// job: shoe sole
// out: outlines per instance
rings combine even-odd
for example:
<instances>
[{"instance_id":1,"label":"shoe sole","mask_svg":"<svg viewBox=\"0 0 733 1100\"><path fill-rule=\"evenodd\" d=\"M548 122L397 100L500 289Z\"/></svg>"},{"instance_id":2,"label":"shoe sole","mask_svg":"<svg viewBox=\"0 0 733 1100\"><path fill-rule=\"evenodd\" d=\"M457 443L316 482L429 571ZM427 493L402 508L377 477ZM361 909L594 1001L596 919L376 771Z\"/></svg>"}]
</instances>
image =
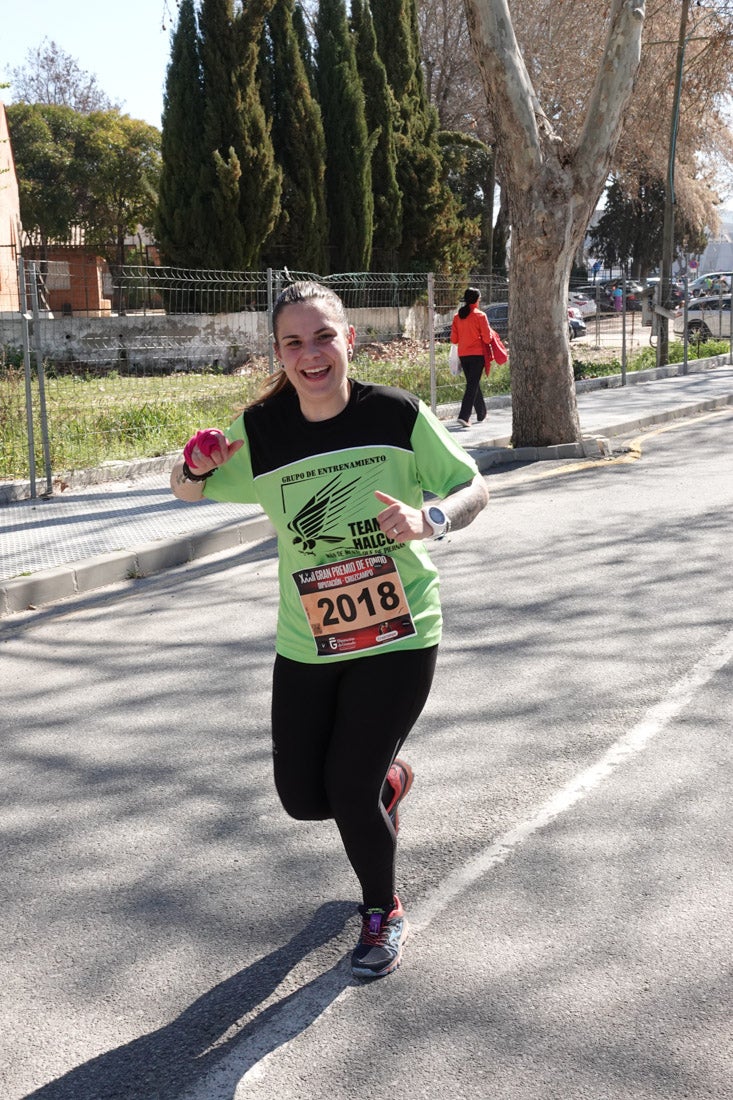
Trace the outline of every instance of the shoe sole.
<instances>
[{"instance_id":1,"label":"shoe sole","mask_svg":"<svg viewBox=\"0 0 733 1100\"><path fill-rule=\"evenodd\" d=\"M395 959L390 963L388 967L376 973L373 971L366 969L361 970L352 966L352 975L362 980L374 980L388 976L393 973L400 967L402 960L403 947L407 940L409 931L408 919L404 918L403 933L399 946L399 953Z\"/></svg>"},{"instance_id":2,"label":"shoe sole","mask_svg":"<svg viewBox=\"0 0 733 1100\"><path fill-rule=\"evenodd\" d=\"M405 787L396 802L392 810L395 833L399 833L399 806L410 790L414 780L414 771L410 765L398 758L394 761L403 771L406 777Z\"/></svg>"}]
</instances>

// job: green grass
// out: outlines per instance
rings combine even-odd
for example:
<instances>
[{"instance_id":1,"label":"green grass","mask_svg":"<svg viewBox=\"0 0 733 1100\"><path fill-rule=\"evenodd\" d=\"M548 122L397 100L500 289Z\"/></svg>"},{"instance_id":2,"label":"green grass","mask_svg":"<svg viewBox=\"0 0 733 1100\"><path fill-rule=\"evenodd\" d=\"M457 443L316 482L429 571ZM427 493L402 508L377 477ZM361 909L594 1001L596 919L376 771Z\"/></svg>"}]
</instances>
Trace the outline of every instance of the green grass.
<instances>
[{"instance_id":1,"label":"green grass","mask_svg":"<svg viewBox=\"0 0 733 1100\"><path fill-rule=\"evenodd\" d=\"M254 397L268 373L267 359L256 360L243 374L227 375L217 371L134 376L122 376L114 370L80 374L57 373L50 367L46 382L46 401L48 410L51 463L54 473L96 467L105 462L153 457L179 450L192 433L201 427L230 424L239 408ZM15 357L0 355L0 479L25 479L29 477L23 369ZM431 398L429 360L426 346L400 341L381 349L358 353L352 364L352 376L365 380L399 386L420 396L428 405ZM436 392L438 404L458 403L463 395L463 379L449 374L447 344L436 347ZM575 361L576 379L619 373L621 365L616 357L581 349L587 358L580 360L581 348ZM487 397L510 393L509 365L495 366L482 386ZM37 471L43 469L37 380L33 381L35 457ZM715 341L690 350L697 358L729 351L728 341ZM654 365L654 348L646 348L630 361L628 370L639 370ZM670 363L682 360L682 344L670 344Z\"/></svg>"},{"instance_id":2,"label":"green grass","mask_svg":"<svg viewBox=\"0 0 733 1100\"><path fill-rule=\"evenodd\" d=\"M55 376L46 381L46 403L48 412L51 464L54 472L95 467L107 461L152 457L176 450L198 427L229 422L236 416L237 406L246 402L256 391L260 382L252 377L197 374L133 377L121 377L113 372L103 376ZM24 379L17 371L0 372L0 478L28 478ZM33 387L35 452L37 468L43 468L38 387L34 380Z\"/></svg>"},{"instance_id":3,"label":"green grass","mask_svg":"<svg viewBox=\"0 0 733 1100\"><path fill-rule=\"evenodd\" d=\"M596 350L582 346L572 349L575 380L612 375L621 373L621 360L614 352L602 349ZM688 345L688 358L693 359L710 357L729 353L730 345L728 340L711 340L703 343ZM656 367L656 347L647 346L627 360L627 371L634 372ZM684 357L684 344L679 341L672 341L669 345L668 364L682 363Z\"/></svg>"}]
</instances>

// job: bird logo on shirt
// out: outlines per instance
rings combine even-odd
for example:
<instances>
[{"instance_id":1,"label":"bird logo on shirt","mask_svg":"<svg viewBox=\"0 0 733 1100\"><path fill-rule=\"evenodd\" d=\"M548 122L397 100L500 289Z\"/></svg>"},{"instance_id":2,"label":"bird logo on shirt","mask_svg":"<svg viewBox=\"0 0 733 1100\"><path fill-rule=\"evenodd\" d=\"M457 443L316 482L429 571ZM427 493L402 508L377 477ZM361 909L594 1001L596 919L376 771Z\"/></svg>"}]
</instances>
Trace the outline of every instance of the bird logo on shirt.
<instances>
[{"instance_id":1,"label":"bird logo on shirt","mask_svg":"<svg viewBox=\"0 0 733 1100\"><path fill-rule=\"evenodd\" d=\"M339 543L344 541L344 536L335 534L341 524L346 506L361 478L357 477L344 484L339 484L341 477L337 476L316 491L302 507L288 525L288 529L294 533L293 545L308 553L313 553L317 542Z\"/></svg>"}]
</instances>

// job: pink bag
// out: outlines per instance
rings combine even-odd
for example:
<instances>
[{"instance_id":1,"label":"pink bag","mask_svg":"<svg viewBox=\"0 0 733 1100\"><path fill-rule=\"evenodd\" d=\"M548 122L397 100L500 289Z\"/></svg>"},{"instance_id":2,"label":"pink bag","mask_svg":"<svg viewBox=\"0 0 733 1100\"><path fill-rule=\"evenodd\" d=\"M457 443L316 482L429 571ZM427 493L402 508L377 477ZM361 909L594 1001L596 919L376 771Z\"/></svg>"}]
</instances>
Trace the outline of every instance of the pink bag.
<instances>
[{"instance_id":1,"label":"pink bag","mask_svg":"<svg viewBox=\"0 0 733 1100\"><path fill-rule=\"evenodd\" d=\"M493 361L500 365L506 364L508 357L508 351L505 345L495 330L489 326L490 330L490 345L484 344L484 361L485 371L487 375L490 373L491 365Z\"/></svg>"}]
</instances>

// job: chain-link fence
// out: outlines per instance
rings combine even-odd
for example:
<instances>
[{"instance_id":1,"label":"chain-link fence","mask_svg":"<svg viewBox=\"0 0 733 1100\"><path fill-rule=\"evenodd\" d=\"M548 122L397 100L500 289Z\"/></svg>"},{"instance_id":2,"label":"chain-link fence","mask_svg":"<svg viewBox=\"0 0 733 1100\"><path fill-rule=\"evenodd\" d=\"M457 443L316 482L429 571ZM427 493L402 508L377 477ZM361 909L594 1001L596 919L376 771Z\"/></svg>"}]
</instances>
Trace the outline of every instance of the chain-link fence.
<instances>
[{"instance_id":1,"label":"chain-link fence","mask_svg":"<svg viewBox=\"0 0 733 1100\"><path fill-rule=\"evenodd\" d=\"M42 469L50 492L52 478L68 471L175 452L192 432L205 425L230 423L241 406L254 397L274 367L271 336L271 309L279 291L293 279L308 276L285 269L259 272L200 271L136 265L114 269L93 257L20 262L21 314L0 314L0 480L34 480ZM451 376L447 363L451 321L467 283L465 277L419 273L352 273L320 278L341 296L358 335L353 371L355 377L401 386L417 393L436 410L454 412L462 395L463 379ZM614 355L650 341L640 310L628 295L619 311L600 285L573 287L582 324L569 324L576 352ZM491 324L510 343L507 281L497 275L473 276L468 281L479 289ZM495 368L484 388L491 394L509 392L509 367Z\"/></svg>"}]
</instances>

